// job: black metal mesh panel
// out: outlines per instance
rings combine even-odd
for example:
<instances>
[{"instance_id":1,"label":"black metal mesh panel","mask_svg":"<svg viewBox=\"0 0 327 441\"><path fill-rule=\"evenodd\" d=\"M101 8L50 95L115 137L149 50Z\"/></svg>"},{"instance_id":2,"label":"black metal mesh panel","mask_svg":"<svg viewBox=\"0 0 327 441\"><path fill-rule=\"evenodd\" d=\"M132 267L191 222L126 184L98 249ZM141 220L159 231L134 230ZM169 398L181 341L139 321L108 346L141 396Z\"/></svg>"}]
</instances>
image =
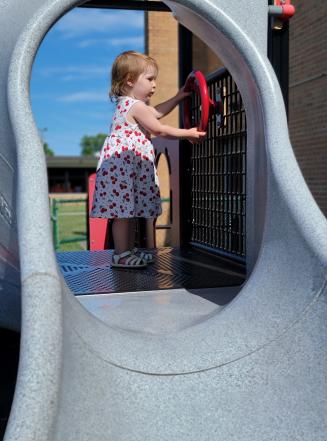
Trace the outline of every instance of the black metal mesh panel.
<instances>
[{"instance_id":1,"label":"black metal mesh panel","mask_svg":"<svg viewBox=\"0 0 327 441\"><path fill-rule=\"evenodd\" d=\"M112 269L110 266L113 250L107 250L91 252L87 251L67 252L57 253L57 260L62 273L68 286L77 295L123 292L148 291L162 289L172 289L181 288L194 289L241 285L244 281L244 268L238 264L228 264L225 260L215 256L208 255L208 253L194 252L187 249L173 248L166 247L157 249L152 251L155 256L155 263L150 265L145 269Z\"/></svg>"},{"instance_id":2,"label":"black metal mesh panel","mask_svg":"<svg viewBox=\"0 0 327 441\"><path fill-rule=\"evenodd\" d=\"M226 253L232 257L245 258L245 225L246 191L246 121L245 112L241 96L234 81L228 72L224 69L217 74L207 78L210 96L214 99L220 94L223 99L223 116L214 115L210 117L205 141L192 146L192 225L191 244L200 245ZM196 95L192 96L192 117L194 125L198 125L200 110L200 98Z\"/></svg>"}]
</instances>

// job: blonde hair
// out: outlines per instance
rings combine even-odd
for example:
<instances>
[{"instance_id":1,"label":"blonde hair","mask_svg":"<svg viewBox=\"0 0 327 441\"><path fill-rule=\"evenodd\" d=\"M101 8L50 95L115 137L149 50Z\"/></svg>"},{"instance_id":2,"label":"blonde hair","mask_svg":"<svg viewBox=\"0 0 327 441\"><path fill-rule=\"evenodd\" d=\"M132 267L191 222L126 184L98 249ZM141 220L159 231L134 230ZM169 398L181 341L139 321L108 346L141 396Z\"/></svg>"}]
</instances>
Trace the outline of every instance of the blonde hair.
<instances>
[{"instance_id":1,"label":"blonde hair","mask_svg":"<svg viewBox=\"0 0 327 441\"><path fill-rule=\"evenodd\" d=\"M124 96L127 82L128 81L134 82L143 73L150 67L154 68L157 75L158 71L158 66L156 60L151 57L135 51L126 51L116 57L112 67L111 76L111 89L109 93L110 98L114 101L118 99L119 96Z\"/></svg>"}]
</instances>

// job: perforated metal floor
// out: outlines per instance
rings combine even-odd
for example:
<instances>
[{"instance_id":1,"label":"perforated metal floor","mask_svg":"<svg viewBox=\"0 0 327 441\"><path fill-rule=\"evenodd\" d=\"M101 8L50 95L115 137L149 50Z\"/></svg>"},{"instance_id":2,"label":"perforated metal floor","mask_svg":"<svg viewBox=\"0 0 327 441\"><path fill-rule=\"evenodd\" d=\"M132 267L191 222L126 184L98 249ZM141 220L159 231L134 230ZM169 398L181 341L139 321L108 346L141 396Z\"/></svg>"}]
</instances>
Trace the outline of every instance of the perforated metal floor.
<instances>
[{"instance_id":1,"label":"perforated metal floor","mask_svg":"<svg viewBox=\"0 0 327 441\"><path fill-rule=\"evenodd\" d=\"M228 286L236 286L242 284L245 278L244 271L240 266L234 266L219 258L202 252L189 249L171 248L161 248L153 251L156 261L145 269L132 270L110 269L112 250L108 250L92 252L85 251L57 253L57 259L67 284L73 293L80 295L119 292L144 291L152 290L180 288L195 289Z\"/></svg>"}]
</instances>

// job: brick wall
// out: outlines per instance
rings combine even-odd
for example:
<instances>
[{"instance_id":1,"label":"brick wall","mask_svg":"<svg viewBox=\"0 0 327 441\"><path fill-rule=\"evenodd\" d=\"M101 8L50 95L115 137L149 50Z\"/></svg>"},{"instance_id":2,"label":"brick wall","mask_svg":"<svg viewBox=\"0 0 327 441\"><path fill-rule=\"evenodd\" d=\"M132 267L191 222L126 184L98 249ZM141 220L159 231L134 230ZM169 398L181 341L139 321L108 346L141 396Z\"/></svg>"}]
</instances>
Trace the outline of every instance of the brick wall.
<instances>
[{"instance_id":1,"label":"brick wall","mask_svg":"<svg viewBox=\"0 0 327 441\"><path fill-rule=\"evenodd\" d=\"M200 39L197 36L193 35L192 43L193 45L193 68L202 71L205 75L214 71L223 66L222 62L219 59L209 47Z\"/></svg>"},{"instance_id":2,"label":"brick wall","mask_svg":"<svg viewBox=\"0 0 327 441\"><path fill-rule=\"evenodd\" d=\"M159 74L157 80L157 90L151 101L151 105L155 105L168 99L178 92L178 77L179 73L178 66L178 26L176 21L170 12L150 12L146 13L146 23L148 31L146 33L147 53L158 61L159 69ZM161 198L169 198L170 194L170 185L169 174L166 157L161 154L157 169L159 178ZM156 230L156 244L158 247L171 245L169 231L165 230ZM168 115L160 120L165 124L178 127L179 120L178 107ZM168 224L170 215L168 203L163 203L162 206L163 211L162 215L157 218L157 225L163 225Z\"/></svg>"},{"instance_id":3,"label":"brick wall","mask_svg":"<svg viewBox=\"0 0 327 441\"><path fill-rule=\"evenodd\" d=\"M159 65L159 75L157 79L157 89L151 103L153 106L168 99L178 91L178 28L177 23L170 12L156 12L152 11L147 13L147 25L148 29L147 40L147 48L148 54L156 59ZM178 109L175 109L172 113L162 119L162 122L170 125L177 126L178 122Z\"/></svg>"},{"instance_id":4,"label":"brick wall","mask_svg":"<svg viewBox=\"0 0 327 441\"><path fill-rule=\"evenodd\" d=\"M327 28L326 24L327 12L327 0L292 0L297 10L290 22L290 59L289 82L289 126L291 141L302 172L311 191L322 211L327 215L327 108Z\"/></svg>"}]
</instances>

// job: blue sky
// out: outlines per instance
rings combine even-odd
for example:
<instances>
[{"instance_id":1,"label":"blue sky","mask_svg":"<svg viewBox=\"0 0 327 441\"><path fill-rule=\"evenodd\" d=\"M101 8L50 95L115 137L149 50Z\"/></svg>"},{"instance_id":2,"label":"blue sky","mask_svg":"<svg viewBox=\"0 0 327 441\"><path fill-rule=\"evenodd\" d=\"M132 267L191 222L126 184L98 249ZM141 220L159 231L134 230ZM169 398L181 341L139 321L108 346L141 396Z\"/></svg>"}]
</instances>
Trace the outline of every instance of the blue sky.
<instances>
[{"instance_id":1,"label":"blue sky","mask_svg":"<svg viewBox=\"0 0 327 441\"><path fill-rule=\"evenodd\" d=\"M83 135L94 135L98 133L107 133L114 107L107 96L110 85L110 71L112 63L116 56L123 51L131 49L144 52L144 11L107 10L76 8L64 16L49 32L45 38L39 50L33 67L31 83L31 98L33 111L36 123L44 139L56 155L80 155L80 141Z\"/></svg>"}]
</instances>

